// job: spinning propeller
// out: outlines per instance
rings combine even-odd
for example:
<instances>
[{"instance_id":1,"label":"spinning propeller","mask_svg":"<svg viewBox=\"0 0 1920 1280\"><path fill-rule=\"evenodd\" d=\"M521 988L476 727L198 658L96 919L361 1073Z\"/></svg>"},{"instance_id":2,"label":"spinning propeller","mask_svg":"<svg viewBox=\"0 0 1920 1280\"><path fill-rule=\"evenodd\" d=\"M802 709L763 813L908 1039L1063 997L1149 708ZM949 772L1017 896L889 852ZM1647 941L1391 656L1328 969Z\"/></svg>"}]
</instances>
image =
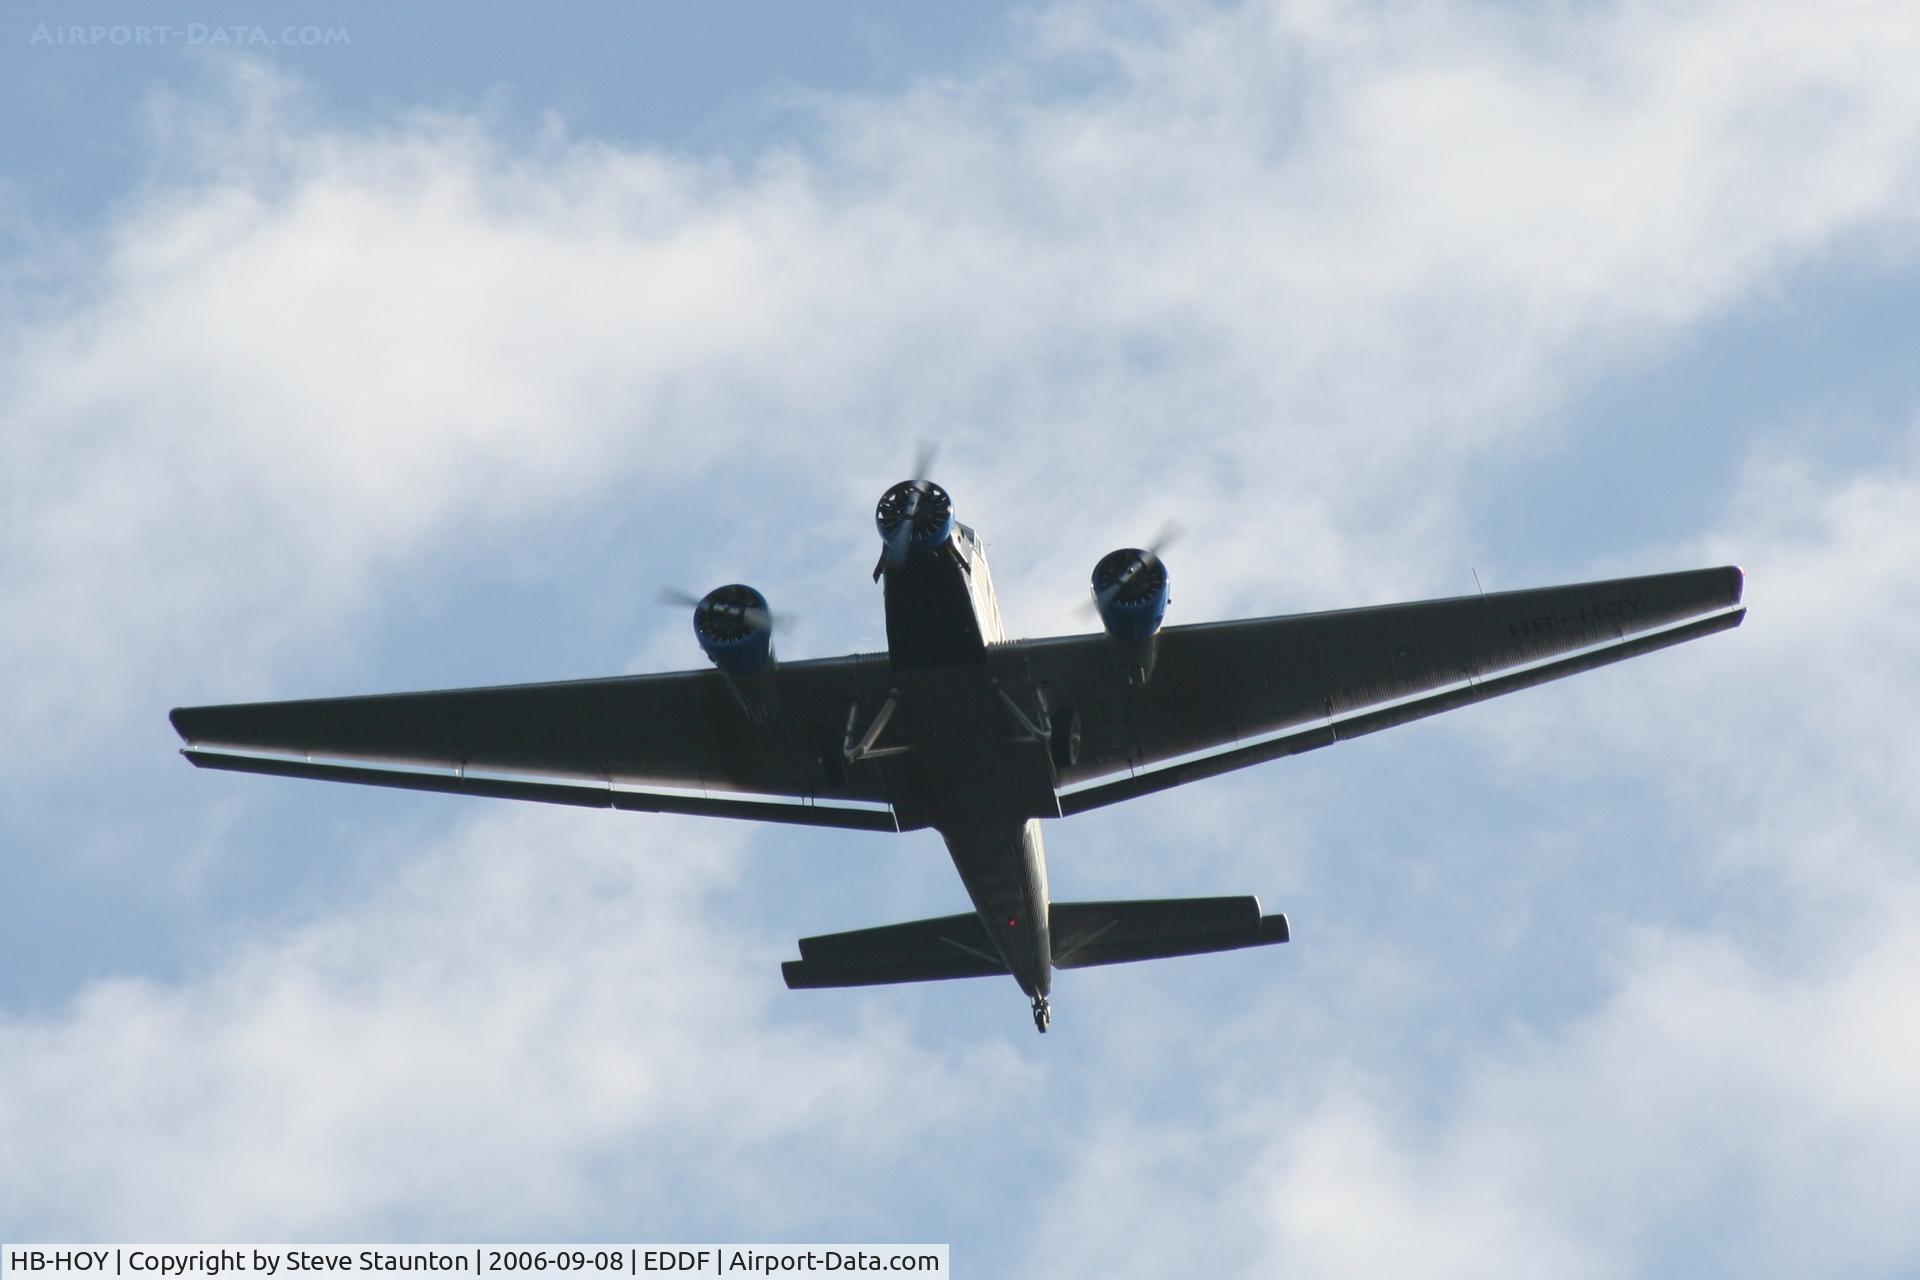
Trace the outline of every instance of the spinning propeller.
<instances>
[{"instance_id":1,"label":"spinning propeller","mask_svg":"<svg viewBox=\"0 0 1920 1280\"><path fill-rule=\"evenodd\" d=\"M693 608L696 613L696 624L706 620L718 630L732 630L731 623L742 632L755 629L771 631L777 628L789 628L796 620L791 614L776 614L754 599L757 593L731 586L716 589L703 596L697 596L685 590L669 586L660 588L656 600L662 605Z\"/></svg>"},{"instance_id":2,"label":"spinning propeller","mask_svg":"<svg viewBox=\"0 0 1920 1280\"><path fill-rule=\"evenodd\" d=\"M872 575L877 582L883 571L900 568L906 564L916 542L933 543L945 537L952 518L951 500L943 489L928 477L938 451L935 442L923 442L915 459L911 479L894 485L883 494L876 509L876 520L883 542L883 551Z\"/></svg>"},{"instance_id":3,"label":"spinning propeller","mask_svg":"<svg viewBox=\"0 0 1920 1280\"><path fill-rule=\"evenodd\" d=\"M1102 614L1116 601L1132 602L1137 595L1143 597L1163 587L1167 577L1160 553L1178 539L1184 531L1176 522L1168 520L1146 548L1128 548L1105 556L1095 570L1092 602L1087 607Z\"/></svg>"}]
</instances>

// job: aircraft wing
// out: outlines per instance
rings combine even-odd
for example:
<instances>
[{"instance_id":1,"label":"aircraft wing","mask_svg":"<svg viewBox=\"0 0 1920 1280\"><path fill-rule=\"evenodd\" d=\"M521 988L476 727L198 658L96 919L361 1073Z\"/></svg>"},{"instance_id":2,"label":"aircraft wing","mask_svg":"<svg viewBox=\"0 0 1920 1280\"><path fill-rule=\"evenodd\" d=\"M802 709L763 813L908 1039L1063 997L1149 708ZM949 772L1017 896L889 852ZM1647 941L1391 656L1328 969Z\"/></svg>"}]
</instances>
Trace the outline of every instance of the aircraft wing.
<instances>
[{"instance_id":1,"label":"aircraft wing","mask_svg":"<svg viewBox=\"0 0 1920 1280\"><path fill-rule=\"evenodd\" d=\"M884 801L878 776L871 771L829 771L825 760L840 749L849 706L862 694L883 696L888 682L884 654L782 664L774 670L781 713L764 725L749 720L716 670L424 692L177 708L170 717L196 766L415 789L655 811L687 812L882 830L897 830L889 811L611 790L613 783L853 801ZM551 776L590 780L594 786L515 781L486 774ZM359 762L412 767L404 770L356 767Z\"/></svg>"},{"instance_id":2,"label":"aircraft wing","mask_svg":"<svg viewBox=\"0 0 1920 1280\"><path fill-rule=\"evenodd\" d=\"M1164 628L1159 634L1156 664L1145 686L1129 684L1115 645L1104 635L1060 637L999 646L993 658L1003 674L1042 687L1053 716L1076 715L1081 738L1076 762L1059 770L1060 787L1198 752L1223 753L1061 796L1062 811L1070 813L1415 719L1738 625L1743 581L1740 569L1729 567L1336 611ZM1249 742L1301 724L1314 727L1275 741Z\"/></svg>"}]
</instances>

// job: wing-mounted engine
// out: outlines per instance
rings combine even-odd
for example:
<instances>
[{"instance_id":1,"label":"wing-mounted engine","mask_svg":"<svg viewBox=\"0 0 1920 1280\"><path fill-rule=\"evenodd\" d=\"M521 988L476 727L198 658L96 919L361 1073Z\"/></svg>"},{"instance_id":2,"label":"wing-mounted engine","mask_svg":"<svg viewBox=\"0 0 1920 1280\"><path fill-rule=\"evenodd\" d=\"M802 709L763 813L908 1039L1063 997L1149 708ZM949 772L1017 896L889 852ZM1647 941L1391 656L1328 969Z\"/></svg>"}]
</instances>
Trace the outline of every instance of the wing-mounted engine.
<instances>
[{"instance_id":1,"label":"wing-mounted engine","mask_svg":"<svg viewBox=\"0 0 1920 1280\"><path fill-rule=\"evenodd\" d=\"M718 668L750 720L765 722L777 709L774 673L777 664L772 643L773 619L763 595L750 586L734 583L714 589L698 601L693 612L694 633L703 651Z\"/></svg>"},{"instance_id":2,"label":"wing-mounted engine","mask_svg":"<svg viewBox=\"0 0 1920 1280\"><path fill-rule=\"evenodd\" d=\"M1154 549L1124 548L1108 553L1095 566L1092 576L1093 599L1105 630L1113 640L1129 683L1144 684L1150 678L1157 650L1156 637L1170 599L1170 578L1164 562Z\"/></svg>"}]
</instances>

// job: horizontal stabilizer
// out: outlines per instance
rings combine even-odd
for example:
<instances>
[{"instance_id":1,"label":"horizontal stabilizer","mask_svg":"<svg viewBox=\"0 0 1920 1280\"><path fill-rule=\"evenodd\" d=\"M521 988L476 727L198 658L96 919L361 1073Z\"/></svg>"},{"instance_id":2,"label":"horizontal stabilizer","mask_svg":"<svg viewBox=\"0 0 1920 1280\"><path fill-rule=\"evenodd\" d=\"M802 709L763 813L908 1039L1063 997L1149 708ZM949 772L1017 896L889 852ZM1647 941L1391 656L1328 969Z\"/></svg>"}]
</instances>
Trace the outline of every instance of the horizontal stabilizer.
<instances>
[{"instance_id":1,"label":"horizontal stabilizer","mask_svg":"<svg viewBox=\"0 0 1920 1280\"><path fill-rule=\"evenodd\" d=\"M1065 969L1164 958L1288 942L1289 928L1285 914L1263 916L1257 899L1252 896L1120 901L1053 904L1050 917L1054 966Z\"/></svg>"},{"instance_id":2,"label":"horizontal stabilizer","mask_svg":"<svg viewBox=\"0 0 1920 1280\"><path fill-rule=\"evenodd\" d=\"M1050 909L1053 961L1056 968L1075 968L1214 952L1289 941L1289 925L1283 913L1264 917L1254 896L1071 903L1053 903ZM784 980L792 989L860 986L1000 975L1008 972L977 914L965 914L800 939L801 960L783 963Z\"/></svg>"},{"instance_id":3,"label":"horizontal stabilizer","mask_svg":"<svg viewBox=\"0 0 1920 1280\"><path fill-rule=\"evenodd\" d=\"M965 914L800 939L801 960L782 964L786 985L791 989L854 986L927 981L1008 973L977 914Z\"/></svg>"}]
</instances>

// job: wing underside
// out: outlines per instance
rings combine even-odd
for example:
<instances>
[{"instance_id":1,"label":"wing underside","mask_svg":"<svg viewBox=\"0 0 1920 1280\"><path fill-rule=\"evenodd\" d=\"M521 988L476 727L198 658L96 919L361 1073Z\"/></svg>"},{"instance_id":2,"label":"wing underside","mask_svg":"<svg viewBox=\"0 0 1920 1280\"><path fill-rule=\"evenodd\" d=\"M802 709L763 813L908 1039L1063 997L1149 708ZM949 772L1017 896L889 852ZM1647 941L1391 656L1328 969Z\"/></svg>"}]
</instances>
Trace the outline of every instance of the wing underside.
<instances>
[{"instance_id":1,"label":"wing underside","mask_svg":"<svg viewBox=\"0 0 1920 1280\"><path fill-rule=\"evenodd\" d=\"M1743 618L1741 571L1730 567L1357 609L1168 628L1160 634L1154 672L1145 686L1129 683L1114 644L1097 634L1000 645L990 657L1002 682L1023 681L1041 692L1056 716L1072 715L1079 733L1078 756L1058 769L1059 786L1068 789L1113 774L1205 752L1240 752L1243 765L1420 718L1737 626ZM1290 748L1269 748L1268 735L1309 724ZM1184 782L1208 775L1205 762L1188 762ZM1063 812L1076 812L1070 791L1062 797Z\"/></svg>"},{"instance_id":2,"label":"wing underside","mask_svg":"<svg viewBox=\"0 0 1920 1280\"><path fill-rule=\"evenodd\" d=\"M1743 580L1738 568L1722 568L1340 611L1167 628L1159 635L1152 679L1139 686L1106 636L1086 635L994 645L988 672L1000 694L1072 718L1080 747L1075 758L1055 761L1058 801L1048 799L1041 816L1070 814L1397 725L1738 626ZM882 654L784 664L776 670L778 713L761 722L744 713L719 673L713 670L537 684L175 709L170 718L198 767L583 806L734 817L865 830L900 830L891 802L888 761L864 762L849 748L855 729L895 695L888 658ZM792 798L782 804L716 792Z\"/></svg>"},{"instance_id":3,"label":"wing underside","mask_svg":"<svg viewBox=\"0 0 1920 1280\"><path fill-rule=\"evenodd\" d=\"M351 697L179 708L170 715L194 765L226 770L585 806L704 814L885 830L897 829L890 812L843 805L887 802L880 774L838 760L850 708L877 701L886 684L884 656L858 656L782 665L776 672L781 713L764 725L745 715L717 671ZM780 805L710 793L797 797L803 803ZM634 785L673 788L694 794L634 791Z\"/></svg>"}]
</instances>

